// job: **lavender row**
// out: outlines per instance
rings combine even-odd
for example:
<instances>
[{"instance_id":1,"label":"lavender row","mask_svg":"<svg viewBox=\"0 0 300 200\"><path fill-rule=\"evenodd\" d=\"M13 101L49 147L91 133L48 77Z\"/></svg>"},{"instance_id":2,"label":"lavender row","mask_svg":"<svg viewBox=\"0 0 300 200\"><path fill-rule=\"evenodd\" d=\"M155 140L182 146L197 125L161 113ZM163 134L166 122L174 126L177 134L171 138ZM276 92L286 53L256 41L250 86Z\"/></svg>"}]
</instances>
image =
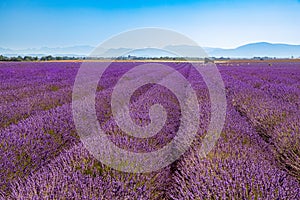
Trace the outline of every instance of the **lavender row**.
<instances>
[{"instance_id":1,"label":"lavender row","mask_svg":"<svg viewBox=\"0 0 300 200\"><path fill-rule=\"evenodd\" d=\"M299 146L300 142L299 125L300 117L299 108L299 98L291 98L290 102L283 98L278 98L278 96L268 93L263 90L256 88L254 84L249 81L248 82L242 82L230 76L224 75L227 82L229 92L231 96L233 104L240 114L246 116L264 140L271 144L274 148L273 149L279 163L284 168L295 177L300 178L299 170L300 168L300 163ZM298 96L298 92L288 93L288 97ZM290 73L299 73L295 67L294 71L290 71ZM267 77L272 76L272 72L264 75ZM300 86L297 82L293 85ZM246 71L242 67L241 72ZM240 73L239 77L243 76Z\"/></svg>"},{"instance_id":2,"label":"lavender row","mask_svg":"<svg viewBox=\"0 0 300 200\"><path fill-rule=\"evenodd\" d=\"M178 160L169 166L159 171L146 174L131 174L118 172L102 164L90 155L78 140L73 124L70 104L44 111L39 111L14 125L12 124L0 132L0 140L1 168L0 177L1 183L0 198L27 199L94 199L233 199L298 199L300 191L297 165L299 157L299 120L297 107L295 99L285 99L286 94L297 95L298 79L294 74L299 73L294 63L287 67L287 71L277 81L273 81L277 75L268 63L262 68L252 64L246 67L240 66L220 68L226 86L228 106L226 124L216 147L205 159L200 159L198 155L200 146L207 127L210 112L209 95L204 82L191 65L184 63L167 63L172 67L180 72L190 81L198 96L198 100L201 107L200 129L191 149ZM112 116L109 99L113 88L119 78L138 63L114 63L99 84L96 102L97 115L101 125L108 133L112 141L117 145L123 148L138 152L155 150L165 145L172 139L177 126L180 115L180 108L176 99L166 88L154 85L149 85L141 88L133 95L131 103L131 116L133 121L140 125L144 125L150 123L148 114L150 106L160 101L168 112L168 120L164 130L150 140L138 140L127 135L118 128ZM61 71L61 65L51 65L67 77L66 69ZM75 77L70 76L63 79L56 79L58 85L62 80L71 81ZM59 90L66 98L70 98L70 94L64 90ZM254 70L261 70L260 77L253 76ZM287 84L287 93L282 92L282 84ZM264 90L264 85L268 87L273 89ZM255 83L264 82L258 87ZM277 97L276 92L281 93Z\"/></svg>"},{"instance_id":3,"label":"lavender row","mask_svg":"<svg viewBox=\"0 0 300 200\"><path fill-rule=\"evenodd\" d=\"M74 142L78 142L79 140L75 130L74 124L72 122L72 116L70 110L71 109L70 105L63 105L63 106L47 111L42 111L35 115L29 117L25 120L20 121L17 125L12 125L0 131L0 155L1 159L0 168L0 189L3 191L9 191L9 185L11 181L18 177L24 177L44 164L48 162L52 158L56 156L65 148L69 148Z\"/></svg>"},{"instance_id":4,"label":"lavender row","mask_svg":"<svg viewBox=\"0 0 300 200\"><path fill-rule=\"evenodd\" d=\"M227 113L226 124L216 147L205 159L199 157L199 147L195 146L181 161L177 163L177 168L173 176L173 184L168 195L173 199L299 199L300 186L296 179L290 176L284 171L280 169L276 166L275 159L270 152L270 146L265 141L261 139L245 118L240 116L233 106L230 106Z\"/></svg>"}]
</instances>

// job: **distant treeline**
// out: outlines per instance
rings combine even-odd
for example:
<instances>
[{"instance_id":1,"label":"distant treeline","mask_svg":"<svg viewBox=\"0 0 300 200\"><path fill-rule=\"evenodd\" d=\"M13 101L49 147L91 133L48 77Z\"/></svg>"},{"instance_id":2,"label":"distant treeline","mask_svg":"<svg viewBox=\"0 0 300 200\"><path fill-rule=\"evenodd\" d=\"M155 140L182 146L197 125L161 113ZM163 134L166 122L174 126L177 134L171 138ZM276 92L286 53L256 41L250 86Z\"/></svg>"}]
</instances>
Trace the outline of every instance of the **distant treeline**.
<instances>
[{"instance_id":1,"label":"distant treeline","mask_svg":"<svg viewBox=\"0 0 300 200\"><path fill-rule=\"evenodd\" d=\"M213 57L207 58L187 57L137 57L133 56L117 57L110 58L98 57L80 57L60 56L52 56L50 55L41 57L33 56L25 56L9 57L1 55L0 56L0 61L15 61L19 62L26 61L50 61L71 60L105 60L109 59L114 60L164 60L185 61L202 61L207 62L222 61L231 60L231 58L220 57L220 58ZM245 60L269 60L278 59L274 57L254 57L250 59L249 58ZM233 59L236 60L243 60L243 58L239 59Z\"/></svg>"},{"instance_id":2,"label":"distant treeline","mask_svg":"<svg viewBox=\"0 0 300 200\"><path fill-rule=\"evenodd\" d=\"M155 58L147 57L133 57L135 56L127 57L115 57L111 58L99 57L79 57L59 56L50 56L52 55L46 56L41 57L27 56L7 57L7 56L0 55L0 61L46 61L73 60L105 60L109 59L116 60L173 60L177 61L186 60L204 60L200 58L195 58L175 57L153 57Z\"/></svg>"},{"instance_id":3,"label":"distant treeline","mask_svg":"<svg viewBox=\"0 0 300 200\"><path fill-rule=\"evenodd\" d=\"M44 61L61 60L80 60L84 58L75 57L61 56L50 56L52 55L40 57L32 56L25 56L9 57L1 55L0 56L0 61L15 61L19 62L24 61Z\"/></svg>"}]
</instances>

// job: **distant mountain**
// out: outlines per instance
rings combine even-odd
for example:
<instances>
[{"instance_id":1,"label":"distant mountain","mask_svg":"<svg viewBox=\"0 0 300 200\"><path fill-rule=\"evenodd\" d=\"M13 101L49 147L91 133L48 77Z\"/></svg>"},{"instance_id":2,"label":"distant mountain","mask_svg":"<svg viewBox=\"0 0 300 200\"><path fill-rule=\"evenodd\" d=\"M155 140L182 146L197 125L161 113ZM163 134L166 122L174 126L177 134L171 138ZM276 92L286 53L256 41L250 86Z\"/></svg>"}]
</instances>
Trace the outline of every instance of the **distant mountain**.
<instances>
[{"instance_id":1,"label":"distant mountain","mask_svg":"<svg viewBox=\"0 0 300 200\"><path fill-rule=\"evenodd\" d=\"M132 50L132 51L126 53L124 56L128 56L143 57L172 57L176 57L176 54L174 54L168 51L154 48L145 48L143 49Z\"/></svg>"},{"instance_id":2,"label":"distant mountain","mask_svg":"<svg viewBox=\"0 0 300 200\"><path fill-rule=\"evenodd\" d=\"M300 45L277 44L273 44L264 42L259 42L261 43L253 43L241 46L237 48L233 49L215 49L209 52L210 57L211 56L218 57L225 57L242 58L263 57L272 57L285 58L289 58L292 56L296 57L300 57Z\"/></svg>"},{"instance_id":3,"label":"distant mountain","mask_svg":"<svg viewBox=\"0 0 300 200\"><path fill-rule=\"evenodd\" d=\"M203 47L203 49L207 52L205 53L209 54L215 51L224 50L221 48L217 48L207 47Z\"/></svg>"},{"instance_id":4,"label":"distant mountain","mask_svg":"<svg viewBox=\"0 0 300 200\"><path fill-rule=\"evenodd\" d=\"M201 58L207 57L207 54L204 49L198 46L180 45L170 45L163 48L171 52L177 53L179 57L203 57Z\"/></svg>"},{"instance_id":5,"label":"distant mountain","mask_svg":"<svg viewBox=\"0 0 300 200\"><path fill-rule=\"evenodd\" d=\"M205 47L202 49L196 46L180 45L171 45L167 46L162 49L147 48L134 50L129 48L117 48L105 49L97 48L95 52L94 47L85 45L79 46L63 47L51 48L47 47L26 49L20 50L14 50L6 48L0 48L0 55L10 56L14 56L21 55L21 56L28 55L41 57L46 55L61 56L69 56L82 57L90 55L92 51L94 55L101 57L115 57L122 56L151 57L176 57L174 52L178 52L180 55L177 56L198 57L208 56L211 57L219 57L242 58L265 57L290 58L292 56L296 58L300 57L300 45L278 44L274 44L263 42L258 43L253 43L245 45L232 49L228 49Z\"/></svg>"},{"instance_id":6,"label":"distant mountain","mask_svg":"<svg viewBox=\"0 0 300 200\"><path fill-rule=\"evenodd\" d=\"M94 47L86 45L81 45L81 46L61 47L51 48L47 47L37 48L31 48L18 50L14 50L5 48L0 48L0 55L11 56L26 56L24 55L32 56L37 56L39 57L47 55L60 56L85 56L89 54L94 48Z\"/></svg>"},{"instance_id":7,"label":"distant mountain","mask_svg":"<svg viewBox=\"0 0 300 200\"><path fill-rule=\"evenodd\" d=\"M131 51L133 49L127 48L119 48L103 49L99 49L97 48L93 54L94 55L101 57L117 57L121 55L124 55L124 57L126 53Z\"/></svg>"},{"instance_id":8,"label":"distant mountain","mask_svg":"<svg viewBox=\"0 0 300 200\"><path fill-rule=\"evenodd\" d=\"M95 47L84 45L85 46L81 45L83 46L79 46L63 47L64 48L60 47L55 48L41 47L43 48L36 50L42 53L49 53L54 54L52 53L59 54L81 54L86 55L90 53L94 48Z\"/></svg>"},{"instance_id":9,"label":"distant mountain","mask_svg":"<svg viewBox=\"0 0 300 200\"><path fill-rule=\"evenodd\" d=\"M10 49L5 48L1 48L0 46L0 54L10 54L14 53L14 51Z\"/></svg>"}]
</instances>

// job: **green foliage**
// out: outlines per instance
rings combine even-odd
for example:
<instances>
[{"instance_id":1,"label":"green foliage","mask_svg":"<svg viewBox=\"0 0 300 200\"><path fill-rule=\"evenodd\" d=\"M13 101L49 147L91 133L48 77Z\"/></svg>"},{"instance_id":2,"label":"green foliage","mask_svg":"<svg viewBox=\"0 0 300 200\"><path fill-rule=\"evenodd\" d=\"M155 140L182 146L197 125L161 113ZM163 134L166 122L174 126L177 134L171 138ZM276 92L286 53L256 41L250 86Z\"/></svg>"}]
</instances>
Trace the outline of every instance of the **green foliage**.
<instances>
[{"instance_id":1,"label":"green foliage","mask_svg":"<svg viewBox=\"0 0 300 200\"><path fill-rule=\"evenodd\" d=\"M0 61L10 61L14 62L31 61L29 62L36 61L43 61L64 60L78 60L83 58L74 57L62 56L58 56L54 57L50 55L41 57L39 58L36 56L26 56L22 57L22 56L13 57L9 57L1 55L0 56Z\"/></svg>"},{"instance_id":2,"label":"green foliage","mask_svg":"<svg viewBox=\"0 0 300 200\"><path fill-rule=\"evenodd\" d=\"M50 87L50 90L54 92L58 91L59 89L59 87L54 85Z\"/></svg>"}]
</instances>

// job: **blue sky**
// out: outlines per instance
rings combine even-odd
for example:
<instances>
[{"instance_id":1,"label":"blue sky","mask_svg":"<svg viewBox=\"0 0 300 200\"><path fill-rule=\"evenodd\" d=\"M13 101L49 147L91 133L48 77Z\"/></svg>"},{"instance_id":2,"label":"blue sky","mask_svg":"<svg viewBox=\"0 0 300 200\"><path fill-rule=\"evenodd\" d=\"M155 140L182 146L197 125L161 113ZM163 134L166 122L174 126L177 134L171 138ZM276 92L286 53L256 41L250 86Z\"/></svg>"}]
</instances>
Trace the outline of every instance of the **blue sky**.
<instances>
[{"instance_id":1,"label":"blue sky","mask_svg":"<svg viewBox=\"0 0 300 200\"><path fill-rule=\"evenodd\" d=\"M17 49L46 47L58 47L78 45L90 45L95 46L111 36L127 30L143 27L159 27L174 30L184 34L196 41L201 46L231 48L253 42L268 42L277 43L300 44L300 0L294 0L246 0L242 1L232 0L186 0L182 1L150 0L132 0L128 1L122 0L117 1L109 0L91 0L84 1L72 0L68 1L64 0L43 1L33 0L0 0L0 47Z\"/></svg>"}]
</instances>

